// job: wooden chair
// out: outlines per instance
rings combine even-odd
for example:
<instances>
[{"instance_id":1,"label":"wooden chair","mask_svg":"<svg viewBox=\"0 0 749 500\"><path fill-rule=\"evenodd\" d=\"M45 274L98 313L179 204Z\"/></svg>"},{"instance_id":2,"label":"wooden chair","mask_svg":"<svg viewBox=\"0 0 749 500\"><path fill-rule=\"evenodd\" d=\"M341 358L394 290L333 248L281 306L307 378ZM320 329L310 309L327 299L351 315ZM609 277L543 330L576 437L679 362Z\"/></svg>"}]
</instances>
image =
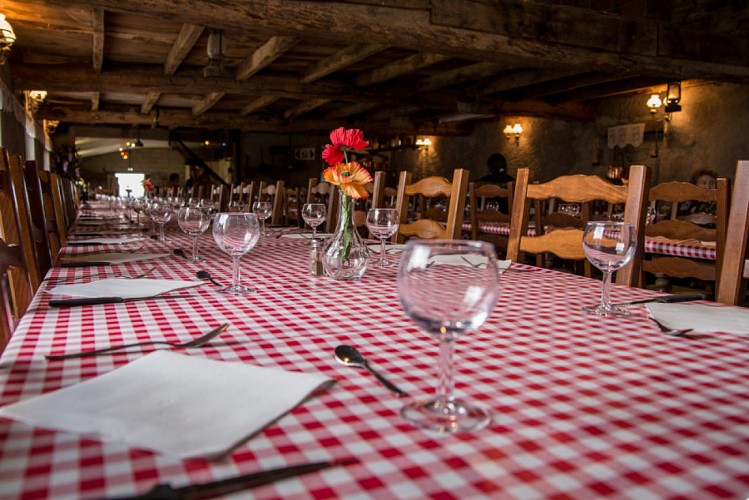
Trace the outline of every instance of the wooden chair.
<instances>
[{"instance_id":1,"label":"wooden chair","mask_svg":"<svg viewBox=\"0 0 749 500\"><path fill-rule=\"evenodd\" d=\"M293 225L301 228L303 224L303 220L301 216L303 193L302 188L296 187L294 188L286 188L283 197L283 223L287 226Z\"/></svg>"},{"instance_id":2,"label":"wooden chair","mask_svg":"<svg viewBox=\"0 0 749 500\"><path fill-rule=\"evenodd\" d=\"M739 161L736 170L725 244L725 251L719 275L716 301L724 303L738 305L744 303L746 296L746 284L749 273L745 262L748 257L749 237L749 161Z\"/></svg>"},{"instance_id":3,"label":"wooden chair","mask_svg":"<svg viewBox=\"0 0 749 500\"><path fill-rule=\"evenodd\" d=\"M69 178L62 176L57 176L59 188L61 196L61 201L64 214L66 227L69 229L73 226L77 217L79 204L79 198L77 193L77 189L74 182Z\"/></svg>"},{"instance_id":4,"label":"wooden chair","mask_svg":"<svg viewBox=\"0 0 749 500\"><path fill-rule=\"evenodd\" d=\"M331 233L335 230L338 219L339 195L336 187L326 182L319 182L314 178L310 178L308 186L307 199L307 203L322 203L326 204L326 219L324 227L326 232Z\"/></svg>"},{"instance_id":5,"label":"wooden chair","mask_svg":"<svg viewBox=\"0 0 749 500\"><path fill-rule=\"evenodd\" d=\"M18 321L27 308L32 296L30 288L17 288L16 277L25 275L25 263L20 247L16 245L11 246L7 245L4 239L0 238L0 352L2 352L13 332Z\"/></svg>"},{"instance_id":6,"label":"wooden chair","mask_svg":"<svg viewBox=\"0 0 749 500\"><path fill-rule=\"evenodd\" d=\"M452 182L443 177L435 176L424 178L414 183L410 182L412 174L404 171L400 173L396 205L400 213L401 223L396 237L397 241L402 242L409 237L415 236L421 239L460 239L461 235L468 184L469 172L464 169L455 169ZM449 204L445 223L426 218L420 218L412 222L408 222L408 212L409 198L419 195L427 198L441 196L449 198Z\"/></svg>"},{"instance_id":7,"label":"wooden chair","mask_svg":"<svg viewBox=\"0 0 749 500\"><path fill-rule=\"evenodd\" d=\"M283 217L283 199L285 190L284 185L284 181L279 180L274 184L268 185L264 182L260 182L260 188L258 196L258 201L269 201L272 205L272 214L268 225L277 226L282 225Z\"/></svg>"},{"instance_id":8,"label":"wooden chair","mask_svg":"<svg viewBox=\"0 0 749 500\"><path fill-rule=\"evenodd\" d=\"M497 247L503 249L507 248L507 236L480 232L480 224L486 222L505 223L509 224L510 220L510 209L512 206L512 200L514 183L510 182L505 189L497 184L478 184L475 182L469 182L469 196L471 231L471 236L473 240L481 240L491 242ZM506 213L501 211L498 207L489 207L487 204L487 199L505 199L507 207Z\"/></svg>"},{"instance_id":9,"label":"wooden chair","mask_svg":"<svg viewBox=\"0 0 749 500\"><path fill-rule=\"evenodd\" d=\"M586 203L595 200L603 200L609 203L625 203L624 221L632 223L635 227L637 234L637 250L631 264L617 272L616 282L632 286L639 284L640 264L644 251L644 230L648 188L650 177L650 170L643 166L631 166L628 186L613 185L600 177L587 175L571 175L559 177L549 182L540 184L532 184L532 171L526 168L518 169L513 203L507 254L508 260L517 261L523 252L537 254L545 252L551 253L563 259L581 260L585 259L582 243L583 230L575 228L560 229L549 232L541 236L532 237L527 235L530 216L530 207L533 200L559 198L571 203Z\"/></svg>"},{"instance_id":10,"label":"wooden chair","mask_svg":"<svg viewBox=\"0 0 749 500\"><path fill-rule=\"evenodd\" d=\"M725 251L725 242L728 219L729 187L728 179L718 178L715 189L703 188L687 182L672 182L659 184L650 188L649 197L651 208L665 204L671 207L669 217L646 226L645 237L663 237L677 241L694 240L701 242L714 242L716 249L716 262L682 257L667 257L655 256L642 262L643 272L674 278L694 278L708 282L719 282L719 272ZM689 216L685 217L678 215L679 205L693 202L715 204L716 214L691 214L698 217ZM714 228L704 227L701 223L714 223Z\"/></svg>"},{"instance_id":11,"label":"wooden chair","mask_svg":"<svg viewBox=\"0 0 749 500\"><path fill-rule=\"evenodd\" d=\"M40 278L44 278L51 267L53 260L59 250L59 242L53 255L52 251L48 219L46 211L39 173L37 169L36 161L26 161L23 169L23 173L31 227L31 234L35 248L36 263L40 274Z\"/></svg>"},{"instance_id":12,"label":"wooden chair","mask_svg":"<svg viewBox=\"0 0 749 500\"><path fill-rule=\"evenodd\" d=\"M58 183L58 179L57 174L43 170L38 172L47 220L50 244L52 249L53 255L57 255L60 249L67 241L68 229L65 223L64 212L62 206L62 201Z\"/></svg>"}]
</instances>

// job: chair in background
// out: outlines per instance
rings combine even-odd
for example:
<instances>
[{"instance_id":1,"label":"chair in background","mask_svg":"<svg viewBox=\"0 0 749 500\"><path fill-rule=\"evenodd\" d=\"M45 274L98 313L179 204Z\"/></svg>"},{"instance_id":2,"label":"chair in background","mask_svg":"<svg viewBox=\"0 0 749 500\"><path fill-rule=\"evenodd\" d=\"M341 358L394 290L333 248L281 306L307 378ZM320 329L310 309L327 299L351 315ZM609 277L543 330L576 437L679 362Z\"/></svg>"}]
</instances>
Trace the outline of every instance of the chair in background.
<instances>
[{"instance_id":1,"label":"chair in background","mask_svg":"<svg viewBox=\"0 0 749 500\"><path fill-rule=\"evenodd\" d=\"M75 183L69 178L57 175L57 177L63 210L67 229L72 227L77 217L79 205L79 199Z\"/></svg>"},{"instance_id":2,"label":"chair in background","mask_svg":"<svg viewBox=\"0 0 749 500\"><path fill-rule=\"evenodd\" d=\"M38 172L45 209L45 213L47 217L47 229L49 233L49 239L52 252L56 256L62 246L66 243L67 239L68 229L65 222L64 211L62 207L62 200L59 189L57 175L51 172L43 170L39 170Z\"/></svg>"},{"instance_id":3,"label":"chair in background","mask_svg":"<svg viewBox=\"0 0 749 500\"><path fill-rule=\"evenodd\" d=\"M307 203L324 203L326 206L326 219L324 227L326 232L331 233L335 230L338 218L339 200L338 190L332 185L326 182L318 182L316 178L311 178L309 182L307 196Z\"/></svg>"},{"instance_id":4,"label":"chair in background","mask_svg":"<svg viewBox=\"0 0 749 500\"><path fill-rule=\"evenodd\" d=\"M481 240L491 242L498 248L506 250L507 246L507 236L480 231L480 224L485 223L494 223L509 224L514 184L510 181L505 189L497 184L483 184L479 185L475 182L469 182L469 197L471 232L472 240ZM503 200L506 210L502 212L499 200Z\"/></svg>"},{"instance_id":5,"label":"chair in background","mask_svg":"<svg viewBox=\"0 0 749 500\"><path fill-rule=\"evenodd\" d=\"M276 226L282 225L283 219L283 201L285 189L284 186L284 181L279 180L274 184L269 185L266 183L261 181L258 196L258 201L269 201L272 205L272 214L270 220L267 225Z\"/></svg>"},{"instance_id":6,"label":"chair in background","mask_svg":"<svg viewBox=\"0 0 749 500\"><path fill-rule=\"evenodd\" d=\"M299 187L290 188L286 187L283 199L283 224L287 226L292 226L303 227L303 220L301 216L302 200L304 197L303 189Z\"/></svg>"},{"instance_id":7,"label":"chair in background","mask_svg":"<svg viewBox=\"0 0 749 500\"><path fill-rule=\"evenodd\" d=\"M650 170L643 166L630 166L629 182L627 186L616 186L597 176L583 175L572 175L559 177L546 183L532 184L532 171L527 168L518 169L516 178L507 254L507 259L517 262L524 252L535 254L544 253L551 253L563 259L585 260L582 242L583 230L576 228L556 229L540 236L527 236L531 203L537 200L556 198L572 203L586 203L596 200L603 200L609 203L625 204L624 221L634 224L637 235L637 249L630 265L617 272L616 279L617 283L635 286L639 283L641 261L644 253L644 230L648 188L650 177Z\"/></svg>"},{"instance_id":8,"label":"chair in background","mask_svg":"<svg viewBox=\"0 0 749 500\"><path fill-rule=\"evenodd\" d=\"M23 167L23 174L28 204L31 229L31 234L35 248L35 254L40 275L42 280L52 266L53 259L59 250L59 244L56 251L53 254L50 242L51 234L49 230L50 225L48 221L39 175L37 168L36 161L26 161Z\"/></svg>"},{"instance_id":9,"label":"chair in background","mask_svg":"<svg viewBox=\"0 0 749 500\"><path fill-rule=\"evenodd\" d=\"M679 278L692 278L707 282L716 282L716 290L719 279L719 272L725 251L725 242L728 219L729 189L729 179L718 178L714 189L700 187L691 183L681 182L672 182L659 184L650 188L649 197L651 208L664 207L671 210L666 218L647 225L645 232L647 238L660 237L678 241L693 240L697 242L712 242L716 248L716 262L684 257L659 256L653 255L651 259L644 260L642 266L643 272L657 275L660 282L664 277ZM708 204L715 207L715 215L697 213L684 216L679 216L679 207L688 203ZM709 224L714 227L706 227L701 224Z\"/></svg>"},{"instance_id":10,"label":"chair in background","mask_svg":"<svg viewBox=\"0 0 749 500\"><path fill-rule=\"evenodd\" d=\"M400 173L396 205L400 212L401 222L398 232L394 237L401 243L410 237L417 237L421 239L460 239L468 186L469 171L463 169L454 169L452 183L443 177L435 176L424 178L414 183L410 182L412 174L404 171ZM422 217L412 221L408 220L410 197L421 196L428 198L444 197L449 199L449 205L447 210L445 223L435 220Z\"/></svg>"},{"instance_id":11,"label":"chair in background","mask_svg":"<svg viewBox=\"0 0 749 500\"><path fill-rule=\"evenodd\" d=\"M4 240L0 237L0 354L11 336L23 312L19 312L19 301L24 312L33 297L29 288L19 289L13 286L16 280L14 275L25 275L25 265L22 253L18 245L8 246Z\"/></svg>"},{"instance_id":12,"label":"chair in background","mask_svg":"<svg viewBox=\"0 0 749 500\"><path fill-rule=\"evenodd\" d=\"M749 161L739 161L737 165L732 197L725 244L725 251L719 275L716 301L724 303L738 305L745 303L746 299L746 285L749 274L746 263L748 257L749 241Z\"/></svg>"}]
</instances>

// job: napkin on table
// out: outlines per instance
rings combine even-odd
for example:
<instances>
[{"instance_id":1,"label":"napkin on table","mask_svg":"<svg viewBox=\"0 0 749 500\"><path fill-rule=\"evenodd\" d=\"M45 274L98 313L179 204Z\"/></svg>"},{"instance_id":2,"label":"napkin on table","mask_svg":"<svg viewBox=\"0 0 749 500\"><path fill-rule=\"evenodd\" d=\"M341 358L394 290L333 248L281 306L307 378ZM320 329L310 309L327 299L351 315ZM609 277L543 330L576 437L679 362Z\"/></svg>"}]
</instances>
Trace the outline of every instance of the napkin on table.
<instances>
[{"instance_id":1,"label":"napkin on table","mask_svg":"<svg viewBox=\"0 0 749 500\"><path fill-rule=\"evenodd\" d=\"M135 298L150 297L181 289L203 285L204 281L196 281L138 278L137 280L125 278L112 278L92 281L87 283L60 285L47 290L49 294L90 298L107 297Z\"/></svg>"},{"instance_id":2,"label":"napkin on table","mask_svg":"<svg viewBox=\"0 0 749 500\"><path fill-rule=\"evenodd\" d=\"M749 334L749 309L739 307L714 305L681 303L651 303L646 306L654 318L663 325L673 329L691 329L695 332L705 333L718 332L741 334Z\"/></svg>"},{"instance_id":3,"label":"napkin on table","mask_svg":"<svg viewBox=\"0 0 749 500\"><path fill-rule=\"evenodd\" d=\"M477 267L486 265L487 258L483 256L469 254L465 255L455 254L457 255L439 255L431 256L429 262L437 264L457 265ZM497 268L500 270L505 270L509 268L512 262L508 260L497 260Z\"/></svg>"},{"instance_id":4,"label":"napkin on table","mask_svg":"<svg viewBox=\"0 0 749 500\"><path fill-rule=\"evenodd\" d=\"M111 238L98 238L78 239L69 241L69 244L77 245L112 244L124 244L136 242L141 242L145 240L144 238L139 236L139 237Z\"/></svg>"},{"instance_id":5,"label":"napkin on table","mask_svg":"<svg viewBox=\"0 0 749 500\"><path fill-rule=\"evenodd\" d=\"M148 449L183 459L219 457L299 404L316 389L334 383L323 375L284 371L279 369L258 367L238 362L223 362L161 350L149 354L118 369L75 385L0 408L0 415L36 426L95 436L105 441L118 441L134 447Z\"/></svg>"},{"instance_id":6,"label":"napkin on table","mask_svg":"<svg viewBox=\"0 0 749 500\"><path fill-rule=\"evenodd\" d=\"M66 256L61 258L61 263L92 262L124 263L160 258L171 255L166 253L133 253L113 252L111 253L98 253L82 255Z\"/></svg>"},{"instance_id":7,"label":"napkin on table","mask_svg":"<svg viewBox=\"0 0 749 500\"><path fill-rule=\"evenodd\" d=\"M386 244L385 250L387 254L396 254L401 253L405 249L406 245L402 244ZM371 244L367 245L370 252L373 252L379 254L381 248L379 243L375 244Z\"/></svg>"}]
</instances>

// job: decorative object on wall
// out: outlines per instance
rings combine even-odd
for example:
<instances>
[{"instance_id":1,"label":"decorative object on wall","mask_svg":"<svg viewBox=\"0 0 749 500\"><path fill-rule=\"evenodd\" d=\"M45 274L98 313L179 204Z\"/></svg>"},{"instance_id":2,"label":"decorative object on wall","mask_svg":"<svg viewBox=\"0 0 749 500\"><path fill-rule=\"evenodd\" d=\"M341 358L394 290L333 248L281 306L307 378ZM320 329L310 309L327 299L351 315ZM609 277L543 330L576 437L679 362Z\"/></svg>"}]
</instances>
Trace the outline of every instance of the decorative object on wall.
<instances>
[{"instance_id":1,"label":"decorative object on wall","mask_svg":"<svg viewBox=\"0 0 749 500\"><path fill-rule=\"evenodd\" d=\"M294 148L294 159L302 161L310 161L315 160L315 147L310 147L308 148Z\"/></svg>"},{"instance_id":2,"label":"decorative object on wall","mask_svg":"<svg viewBox=\"0 0 749 500\"><path fill-rule=\"evenodd\" d=\"M47 91L43 90L32 90L26 92L26 101L27 109L30 113L35 114L41 105L45 100L47 96Z\"/></svg>"},{"instance_id":3,"label":"decorative object on wall","mask_svg":"<svg viewBox=\"0 0 749 500\"><path fill-rule=\"evenodd\" d=\"M15 41L16 37L12 27L6 19L4 14L0 14L0 64L4 64L6 60L7 55Z\"/></svg>"},{"instance_id":4,"label":"decorative object on wall","mask_svg":"<svg viewBox=\"0 0 749 500\"><path fill-rule=\"evenodd\" d=\"M428 151L432 143L431 139L427 137L421 138L421 137L416 139L415 143L414 143L418 148L420 150Z\"/></svg>"},{"instance_id":5,"label":"decorative object on wall","mask_svg":"<svg viewBox=\"0 0 749 500\"><path fill-rule=\"evenodd\" d=\"M209 34L207 45L207 54L209 58L209 64L203 70L204 77L208 78L221 76L224 72L224 53L226 49L226 42L223 31L212 29Z\"/></svg>"},{"instance_id":6,"label":"decorative object on wall","mask_svg":"<svg viewBox=\"0 0 749 500\"><path fill-rule=\"evenodd\" d=\"M668 113L678 112L682 110L680 103L681 97L681 81L672 81L668 83L667 89L666 100L665 112Z\"/></svg>"},{"instance_id":7,"label":"decorative object on wall","mask_svg":"<svg viewBox=\"0 0 749 500\"><path fill-rule=\"evenodd\" d=\"M610 127L608 129L608 145L609 149L614 149L616 146L622 148L628 145L639 147L643 142L645 127L645 123L639 123Z\"/></svg>"},{"instance_id":8,"label":"decorative object on wall","mask_svg":"<svg viewBox=\"0 0 749 500\"><path fill-rule=\"evenodd\" d=\"M504 129L503 132L507 140L514 136L516 146L520 145L519 144L519 140L520 136L523 132L523 128L518 122L513 125L507 124Z\"/></svg>"},{"instance_id":9,"label":"decorative object on wall","mask_svg":"<svg viewBox=\"0 0 749 500\"><path fill-rule=\"evenodd\" d=\"M658 94L652 94L650 98L648 99L647 104L650 110L650 113L654 116L655 114L661 106L662 102Z\"/></svg>"}]
</instances>

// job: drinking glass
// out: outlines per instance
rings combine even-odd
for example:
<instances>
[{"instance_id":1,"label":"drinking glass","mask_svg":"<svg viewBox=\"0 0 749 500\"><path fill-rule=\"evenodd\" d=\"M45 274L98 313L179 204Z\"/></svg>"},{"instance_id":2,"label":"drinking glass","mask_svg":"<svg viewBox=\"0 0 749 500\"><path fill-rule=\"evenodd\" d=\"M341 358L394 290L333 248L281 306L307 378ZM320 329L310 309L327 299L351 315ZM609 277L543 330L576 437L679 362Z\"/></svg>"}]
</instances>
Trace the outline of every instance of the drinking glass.
<instances>
[{"instance_id":1,"label":"drinking glass","mask_svg":"<svg viewBox=\"0 0 749 500\"><path fill-rule=\"evenodd\" d=\"M231 199L228 203L227 207L227 211L230 212L243 212L245 208L244 202L238 199Z\"/></svg>"},{"instance_id":2,"label":"drinking glass","mask_svg":"<svg viewBox=\"0 0 749 500\"><path fill-rule=\"evenodd\" d=\"M152 200L149 206L149 214L153 221L159 226L158 240L161 244L166 243L164 232L164 226L171 219L173 212L172 204L167 201L157 198Z\"/></svg>"},{"instance_id":3,"label":"drinking glass","mask_svg":"<svg viewBox=\"0 0 749 500\"><path fill-rule=\"evenodd\" d=\"M398 292L401 303L407 315L424 330L436 338L440 345L438 382L435 397L429 400L416 400L405 405L400 411L403 418L419 427L442 432L455 432L477 430L485 427L491 420L490 412L481 406L453 397L453 356L455 342L459 335L475 330L481 326L494 308L499 294L499 281L494 246L488 242L449 240L409 240L400 260L397 278ZM468 261L471 265L455 265L462 260Z\"/></svg>"},{"instance_id":4,"label":"drinking glass","mask_svg":"<svg viewBox=\"0 0 749 500\"><path fill-rule=\"evenodd\" d=\"M373 208L368 211L367 218L367 227L372 234L380 240L380 258L371 264L374 267L390 267L394 264L386 259L385 240L394 235L398 230L400 218L398 209L380 208Z\"/></svg>"},{"instance_id":5,"label":"drinking glass","mask_svg":"<svg viewBox=\"0 0 749 500\"><path fill-rule=\"evenodd\" d=\"M319 203L308 203L303 205L302 212L302 217L305 222L312 227L313 231L312 239L316 239L316 228L325 221L326 213L326 208L325 204Z\"/></svg>"},{"instance_id":6,"label":"drinking glass","mask_svg":"<svg viewBox=\"0 0 749 500\"><path fill-rule=\"evenodd\" d=\"M193 237L192 254L188 259L193 262L203 262L206 260L198 256L198 245L199 237L209 228L211 219L209 212L203 208L192 206L186 206L179 209L178 216L178 223L180 227L184 232Z\"/></svg>"},{"instance_id":7,"label":"drinking glass","mask_svg":"<svg viewBox=\"0 0 749 500\"><path fill-rule=\"evenodd\" d=\"M610 289L612 273L629 263L636 250L637 236L632 224L623 222L603 221L592 221L587 223L583 237L583 248L587 259L603 273L601 300L599 305L582 307L584 311L602 316L626 316L630 314L628 310L620 307L612 306L610 298Z\"/></svg>"},{"instance_id":8,"label":"drinking glass","mask_svg":"<svg viewBox=\"0 0 749 500\"><path fill-rule=\"evenodd\" d=\"M240 285L240 257L253 248L259 239L260 233L258 219L255 214L240 212L219 213L215 216L212 233L217 246L232 258L233 271L232 276L232 284L219 290L221 292L236 295L244 295L254 293L254 288Z\"/></svg>"},{"instance_id":9,"label":"drinking glass","mask_svg":"<svg viewBox=\"0 0 749 500\"><path fill-rule=\"evenodd\" d=\"M272 211L272 203L263 201L257 201L259 202L254 202L252 207L253 211L261 221L261 232L263 236L267 236L265 224L266 219L270 218Z\"/></svg>"}]
</instances>

